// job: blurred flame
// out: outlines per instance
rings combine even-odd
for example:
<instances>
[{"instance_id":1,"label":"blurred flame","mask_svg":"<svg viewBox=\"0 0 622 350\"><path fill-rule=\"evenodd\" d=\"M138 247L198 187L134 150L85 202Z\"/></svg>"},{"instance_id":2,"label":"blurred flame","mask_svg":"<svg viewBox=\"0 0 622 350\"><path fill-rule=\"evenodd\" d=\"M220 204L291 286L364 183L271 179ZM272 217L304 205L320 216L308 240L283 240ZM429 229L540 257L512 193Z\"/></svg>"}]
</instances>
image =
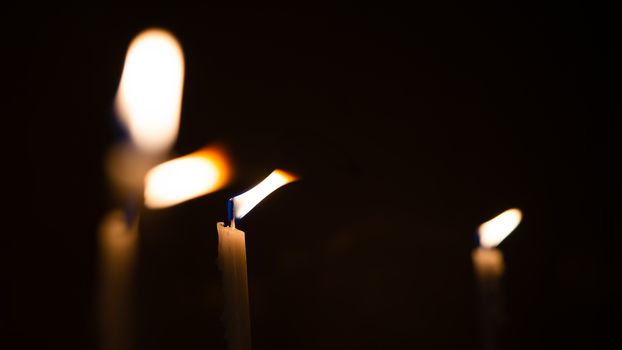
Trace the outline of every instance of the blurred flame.
<instances>
[{"instance_id":1,"label":"blurred flame","mask_svg":"<svg viewBox=\"0 0 622 350\"><path fill-rule=\"evenodd\" d=\"M121 79L116 98L116 107L121 120L130 133L134 145L142 151L149 153L162 153L168 150L175 141L179 127L184 76L184 59L181 47L173 35L165 30L157 29L149 29L141 33L133 40L129 46Z\"/></svg>"},{"instance_id":2,"label":"blurred flame","mask_svg":"<svg viewBox=\"0 0 622 350\"><path fill-rule=\"evenodd\" d=\"M480 245L485 248L491 248L495 247L509 235L518 225L522 218L522 212L518 209L514 208L505 211L494 218L480 225L478 232L479 232Z\"/></svg>"},{"instance_id":3,"label":"blurred flame","mask_svg":"<svg viewBox=\"0 0 622 350\"><path fill-rule=\"evenodd\" d=\"M282 170L276 169L270 175L257 185L248 191L233 198L234 218L240 219L253 209L256 205L271 193L284 185L293 181L297 180L297 177Z\"/></svg>"},{"instance_id":4,"label":"blurred flame","mask_svg":"<svg viewBox=\"0 0 622 350\"><path fill-rule=\"evenodd\" d=\"M210 147L176 159L160 164L149 171L145 178L145 203L148 208L161 208L174 205L182 202L220 189L228 182L230 175L230 167L225 153L218 148Z\"/></svg>"}]
</instances>

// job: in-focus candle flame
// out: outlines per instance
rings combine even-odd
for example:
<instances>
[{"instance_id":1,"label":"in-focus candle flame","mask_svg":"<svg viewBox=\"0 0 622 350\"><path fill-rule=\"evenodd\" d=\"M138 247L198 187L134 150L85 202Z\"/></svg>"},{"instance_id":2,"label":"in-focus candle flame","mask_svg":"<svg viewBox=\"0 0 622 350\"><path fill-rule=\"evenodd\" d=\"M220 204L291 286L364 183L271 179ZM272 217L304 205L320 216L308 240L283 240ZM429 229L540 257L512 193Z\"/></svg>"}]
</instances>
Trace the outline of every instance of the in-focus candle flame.
<instances>
[{"instance_id":1,"label":"in-focus candle flame","mask_svg":"<svg viewBox=\"0 0 622 350\"><path fill-rule=\"evenodd\" d=\"M220 148L209 147L185 156L168 161L155 167L148 172L145 178L145 206L152 208L161 208L171 206L215 191L223 187L229 180L231 171L226 155Z\"/></svg>"},{"instance_id":2,"label":"in-focus candle flame","mask_svg":"<svg viewBox=\"0 0 622 350\"><path fill-rule=\"evenodd\" d=\"M171 33L160 29L149 29L139 34L131 43L128 50L121 79L116 98L116 108L122 122L129 132L133 143L140 150L147 153L163 153L171 148L178 134L184 76L184 61L183 52L179 43Z\"/></svg>"},{"instance_id":3,"label":"in-focus candle flame","mask_svg":"<svg viewBox=\"0 0 622 350\"><path fill-rule=\"evenodd\" d=\"M518 209L514 208L505 211L494 218L480 225L478 232L479 234L480 245L485 248L494 248L510 234L519 224L522 218L522 212Z\"/></svg>"},{"instance_id":4,"label":"in-focus candle flame","mask_svg":"<svg viewBox=\"0 0 622 350\"><path fill-rule=\"evenodd\" d=\"M270 175L257 185L248 191L233 198L232 197L233 205L233 215L235 219L239 219L243 217L255 207L262 200L277 189L293 181L297 180L296 176L282 170L276 169Z\"/></svg>"}]
</instances>

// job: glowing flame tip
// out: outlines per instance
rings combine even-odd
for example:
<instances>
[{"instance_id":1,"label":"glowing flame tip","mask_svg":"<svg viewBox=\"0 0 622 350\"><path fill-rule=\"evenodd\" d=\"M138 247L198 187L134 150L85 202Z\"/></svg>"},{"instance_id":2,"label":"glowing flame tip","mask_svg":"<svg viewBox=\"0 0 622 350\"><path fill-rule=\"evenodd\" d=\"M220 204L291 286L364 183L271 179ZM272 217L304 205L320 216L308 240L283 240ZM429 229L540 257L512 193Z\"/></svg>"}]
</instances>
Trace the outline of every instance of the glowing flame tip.
<instances>
[{"instance_id":1,"label":"glowing flame tip","mask_svg":"<svg viewBox=\"0 0 622 350\"><path fill-rule=\"evenodd\" d=\"M480 225L478 232L479 236L480 245L485 248L494 248L510 234L518 225L522 219L522 213L518 208L514 208L505 211L494 218Z\"/></svg>"},{"instance_id":2,"label":"glowing flame tip","mask_svg":"<svg viewBox=\"0 0 622 350\"><path fill-rule=\"evenodd\" d=\"M229 180L231 170L225 153L220 148L210 147L176 159L160 164L149 171L145 178L145 206L152 208L161 208L170 206L216 191L224 186Z\"/></svg>"},{"instance_id":3,"label":"glowing flame tip","mask_svg":"<svg viewBox=\"0 0 622 350\"><path fill-rule=\"evenodd\" d=\"M255 207L262 200L277 189L291 182L298 180L297 176L284 170L276 169L272 173L256 186L244 193L232 198L233 206L233 214L235 219L239 219L243 217Z\"/></svg>"}]
</instances>

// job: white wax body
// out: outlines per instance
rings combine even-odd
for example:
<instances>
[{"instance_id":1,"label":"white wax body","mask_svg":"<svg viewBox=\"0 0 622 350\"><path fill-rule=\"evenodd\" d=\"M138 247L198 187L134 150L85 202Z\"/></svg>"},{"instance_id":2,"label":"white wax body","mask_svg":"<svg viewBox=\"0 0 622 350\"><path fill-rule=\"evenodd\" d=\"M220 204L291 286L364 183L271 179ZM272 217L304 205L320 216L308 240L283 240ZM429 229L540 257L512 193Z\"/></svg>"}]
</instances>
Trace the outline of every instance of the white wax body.
<instances>
[{"instance_id":1,"label":"white wax body","mask_svg":"<svg viewBox=\"0 0 622 350\"><path fill-rule=\"evenodd\" d=\"M219 240L218 263L223 275L224 307L224 318L227 342L229 350L249 350L251 347L249 306L245 237L244 232L230 227L226 227L220 221L217 225Z\"/></svg>"},{"instance_id":2,"label":"white wax body","mask_svg":"<svg viewBox=\"0 0 622 350\"><path fill-rule=\"evenodd\" d=\"M138 236L136 223L130 227L127 226L124 215L120 209L109 213L104 219L100 228L99 237L100 260L99 309L100 342L102 350L128 350L133 348L131 337L132 320L131 284L134 270Z\"/></svg>"}]
</instances>

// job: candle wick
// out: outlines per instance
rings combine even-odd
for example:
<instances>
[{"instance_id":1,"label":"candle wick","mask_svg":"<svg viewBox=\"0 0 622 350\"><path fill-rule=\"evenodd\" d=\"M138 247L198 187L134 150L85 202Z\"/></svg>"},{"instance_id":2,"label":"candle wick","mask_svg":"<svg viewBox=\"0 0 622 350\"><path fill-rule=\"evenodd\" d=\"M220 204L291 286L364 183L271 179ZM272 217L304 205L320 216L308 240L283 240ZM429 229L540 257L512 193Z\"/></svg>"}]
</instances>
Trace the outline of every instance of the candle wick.
<instances>
[{"instance_id":1,"label":"candle wick","mask_svg":"<svg viewBox=\"0 0 622 350\"><path fill-rule=\"evenodd\" d=\"M231 228L235 228L235 216L234 199L232 198L228 200L227 205L227 213L228 219L230 222L230 226Z\"/></svg>"}]
</instances>

